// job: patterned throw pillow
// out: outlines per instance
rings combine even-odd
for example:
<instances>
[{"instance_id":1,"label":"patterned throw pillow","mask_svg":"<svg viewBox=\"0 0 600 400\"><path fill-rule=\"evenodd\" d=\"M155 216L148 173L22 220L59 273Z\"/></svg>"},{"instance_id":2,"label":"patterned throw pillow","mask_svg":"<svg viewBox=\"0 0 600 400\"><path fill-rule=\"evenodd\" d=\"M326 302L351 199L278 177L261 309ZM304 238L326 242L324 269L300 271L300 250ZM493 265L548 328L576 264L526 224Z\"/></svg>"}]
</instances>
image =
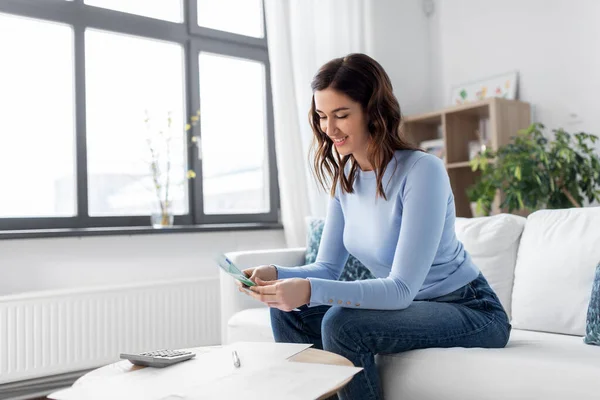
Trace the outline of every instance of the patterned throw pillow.
<instances>
[{"instance_id":1,"label":"patterned throw pillow","mask_svg":"<svg viewBox=\"0 0 600 400\"><path fill-rule=\"evenodd\" d=\"M595 277L592 290L591 297L588 309L586 324L586 335L584 338L584 342L588 344L600 345L600 262L596 268Z\"/></svg>"},{"instance_id":2,"label":"patterned throw pillow","mask_svg":"<svg viewBox=\"0 0 600 400\"><path fill-rule=\"evenodd\" d=\"M308 264L313 263L316 259L324 225L324 220L320 218L309 218L307 221L308 234L306 251L305 256L305 263ZM375 278L367 268L357 259L354 256L350 255L339 279L341 281L353 281L358 280L373 279Z\"/></svg>"}]
</instances>

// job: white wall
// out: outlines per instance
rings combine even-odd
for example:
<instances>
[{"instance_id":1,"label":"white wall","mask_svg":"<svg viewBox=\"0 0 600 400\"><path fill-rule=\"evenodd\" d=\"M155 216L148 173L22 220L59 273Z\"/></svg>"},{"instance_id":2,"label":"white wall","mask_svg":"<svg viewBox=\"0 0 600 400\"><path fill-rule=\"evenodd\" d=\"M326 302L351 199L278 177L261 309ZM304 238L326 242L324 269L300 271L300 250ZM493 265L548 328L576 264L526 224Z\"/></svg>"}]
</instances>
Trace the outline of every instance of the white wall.
<instances>
[{"instance_id":1,"label":"white wall","mask_svg":"<svg viewBox=\"0 0 600 400\"><path fill-rule=\"evenodd\" d=\"M535 106L534 119L545 124L547 128L563 127L568 131L586 131L600 136L600 116L597 95L600 85L600 0L520 0L486 1L474 0L437 0L435 13L430 22L432 61L433 61L431 94L434 107L439 108L447 104L451 86L515 69L519 71L520 99L531 103ZM569 117L574 112L578 117Z\"/></svg>"},{"instance_id":2,"label":"white wall","mask_svg":"<svg viewBox=\"0 0 600 400\"><path fill-rule=\"evenodd\" d=\"M218 268L214 262L214 256L220 252L240 250L277 248L286 247L283 230L259 230L255 231L244 231L116 236L107 236L72 238L5 240L0 241L0 296L10 294L40 290L84 287L202 276L209 277L218 275Z\"/></svg>"},{"instance_id":3,"label":"white wall","mask_svg":"<svg viewBox=\"0 0 600 400\"><path fill-rule=\"evenodd\" d=\"M514 0L492 1L468 0L434 0L434 13L428 18L423 11L424 0L370 0L370 30L372 37L368 44L369 53L382 64L390 76L405 116L447 107L451 86L513 70L519 70L519 98L534 105L534 121L542 122L549 128L562 127L570 132L584 131L600 135L600 113L596 112L596 94L600 86L600 0Z\"/></svg>"},{"instance_id":4,"label":"white wall","mask_svg":"<svg viewBox=\"0 0 600 400\"><path fill-rule=\"evenodd\" d=\"M371 37L367 46L369 54L381 64L390 77L394 88L394 92L400 103L402 114L407 115L430 111L434 105L431 100L430 79L430 53L429 22L423 11L421 0L372 0L370 4L370 24L369 29Z\"/></svg>"}]
</instances>

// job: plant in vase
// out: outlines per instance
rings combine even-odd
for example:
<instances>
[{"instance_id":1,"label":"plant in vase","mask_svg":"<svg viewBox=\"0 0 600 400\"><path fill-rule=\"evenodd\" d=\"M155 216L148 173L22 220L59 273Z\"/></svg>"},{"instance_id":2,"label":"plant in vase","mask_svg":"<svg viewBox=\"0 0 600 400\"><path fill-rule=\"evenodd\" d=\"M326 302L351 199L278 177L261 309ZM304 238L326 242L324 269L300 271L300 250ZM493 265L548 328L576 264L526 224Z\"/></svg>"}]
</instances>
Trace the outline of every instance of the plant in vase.
<instances>
[{"instance_id":1,"label":"plant in vase","mask_svg":"<svg viewBox=\"0 0 600 400\"><path fill-rule=\"evenodd\" d=\"M166 126L154 126L153 121L147 110L144 121L146 128L146 143L150 159L148 163L152 179L153 190L155 193L157 201L157 211L151 215L151 225L156 228L168 227L173 225L174 217L171 207L172 205L171 192L172 186L182 185L186 183L188 179L192 179L196 177L195 173L192 169L188 169L182 179L178 179L177 174L173 175L174 171L173 150L173 141L177 140L181 141L181 135L174 134L172 112L167 112ZM191 121L185 125L185 134L186 138L189 130L199 122L199 111L191 117ZM197 136L192 136L192 142L197 142Z\"/></svg>"},{"instance_id":2,"label":"plant in vase","mask_svg":"<svg viewBox=\"0 0 600 400\"><path fill-rule=\"evenodd\" d=\"M500 208L523 213L527 213L544 208L556 209L561 208L581 207L585 199L591 202L600 200L600 158L594 145L599 138L595 135L582 132L571 135L562 129L553 130L554 136L551 140L543 135L544 124L535 123L520 131L511 143L500 147L495 151L487 149L472 160L470 164L473 171L480 171L480 175L475 184L469 187L467 193L471 201L476 202L479 211L489 214L496 193L502 192Z\"/></svg>"},{"instance_id":3,"label":"plant in vase","mask_svg":"<svg viewBox=\"0 0 600 400\"><path fill-rule=\"evenodd\" d=\"M492 210L492 206L497 190L491 181L485 181L480 184L467 188L467 196L470 201L472 216L475 217L489 216Z\"/></svg>"}]
</instances>

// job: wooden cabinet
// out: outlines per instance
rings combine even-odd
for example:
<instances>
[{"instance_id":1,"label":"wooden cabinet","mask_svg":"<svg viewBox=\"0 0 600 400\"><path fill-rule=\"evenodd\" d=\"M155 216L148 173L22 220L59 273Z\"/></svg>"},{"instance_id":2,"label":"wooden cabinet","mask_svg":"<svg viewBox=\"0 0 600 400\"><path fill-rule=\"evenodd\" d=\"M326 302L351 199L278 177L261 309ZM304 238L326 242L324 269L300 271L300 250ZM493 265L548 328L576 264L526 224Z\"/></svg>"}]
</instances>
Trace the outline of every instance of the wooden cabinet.
<instances>
[{"instance_id":1,"label":"wooden cabinet","mask_svg":"<svg viewBox=\"0 0 600 400\"><path fill-rule=\"evenodd\" d=\"M521 101L498 98L489 98L480 101L444 109L439 111L405 117L401 128L408 139L414 143L419 145L425 141L437 139L443 140L444 150L444 160L449 176L456 203L456 216L461 217L472 217L470 206L466 190L476 179L478 172L473 172L469 165L471 149L482 138L485 144L495 150L500 146L509 143L519 130L528 127L531 122L531 108L529 104ZM498 212L498 200L492 213Z\"/></svg>"}]
</instances>

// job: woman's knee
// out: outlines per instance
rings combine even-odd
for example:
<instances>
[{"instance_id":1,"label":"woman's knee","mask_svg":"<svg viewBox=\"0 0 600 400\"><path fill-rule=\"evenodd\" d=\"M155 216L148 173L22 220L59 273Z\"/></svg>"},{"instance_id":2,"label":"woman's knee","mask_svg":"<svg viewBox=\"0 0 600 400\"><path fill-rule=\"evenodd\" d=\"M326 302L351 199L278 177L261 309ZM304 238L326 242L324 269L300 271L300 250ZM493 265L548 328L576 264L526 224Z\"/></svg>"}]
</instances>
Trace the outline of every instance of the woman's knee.
<instances>
[{"instance_id":1,"label":"woman's knee","mask_svg":"<svg viewBox=\"0 0 600 400\"><path fill-rule=\"evenodd\" d=\"M339 307L331 307L331 309L327 311L322 321L321 330L323 341L325 347L330 347L342 345L349 345L353 347L352 343L360 340L357 336L359 333L356 325L352 322L355 312L355 310Z\"/></svg>"},{"instance_id":2,"label":"woman's knee","mask_svg":"<svg viewBox=\"0 0 600 400\"><path fill-rule=\"evenodd\" d=\"M290 326L292 322L291 323L290 317L290 313L285 312L280 310L276 308L270 308L270 316L271 322L273 329L279 329Z\"/></svg>"}]
</instances>

